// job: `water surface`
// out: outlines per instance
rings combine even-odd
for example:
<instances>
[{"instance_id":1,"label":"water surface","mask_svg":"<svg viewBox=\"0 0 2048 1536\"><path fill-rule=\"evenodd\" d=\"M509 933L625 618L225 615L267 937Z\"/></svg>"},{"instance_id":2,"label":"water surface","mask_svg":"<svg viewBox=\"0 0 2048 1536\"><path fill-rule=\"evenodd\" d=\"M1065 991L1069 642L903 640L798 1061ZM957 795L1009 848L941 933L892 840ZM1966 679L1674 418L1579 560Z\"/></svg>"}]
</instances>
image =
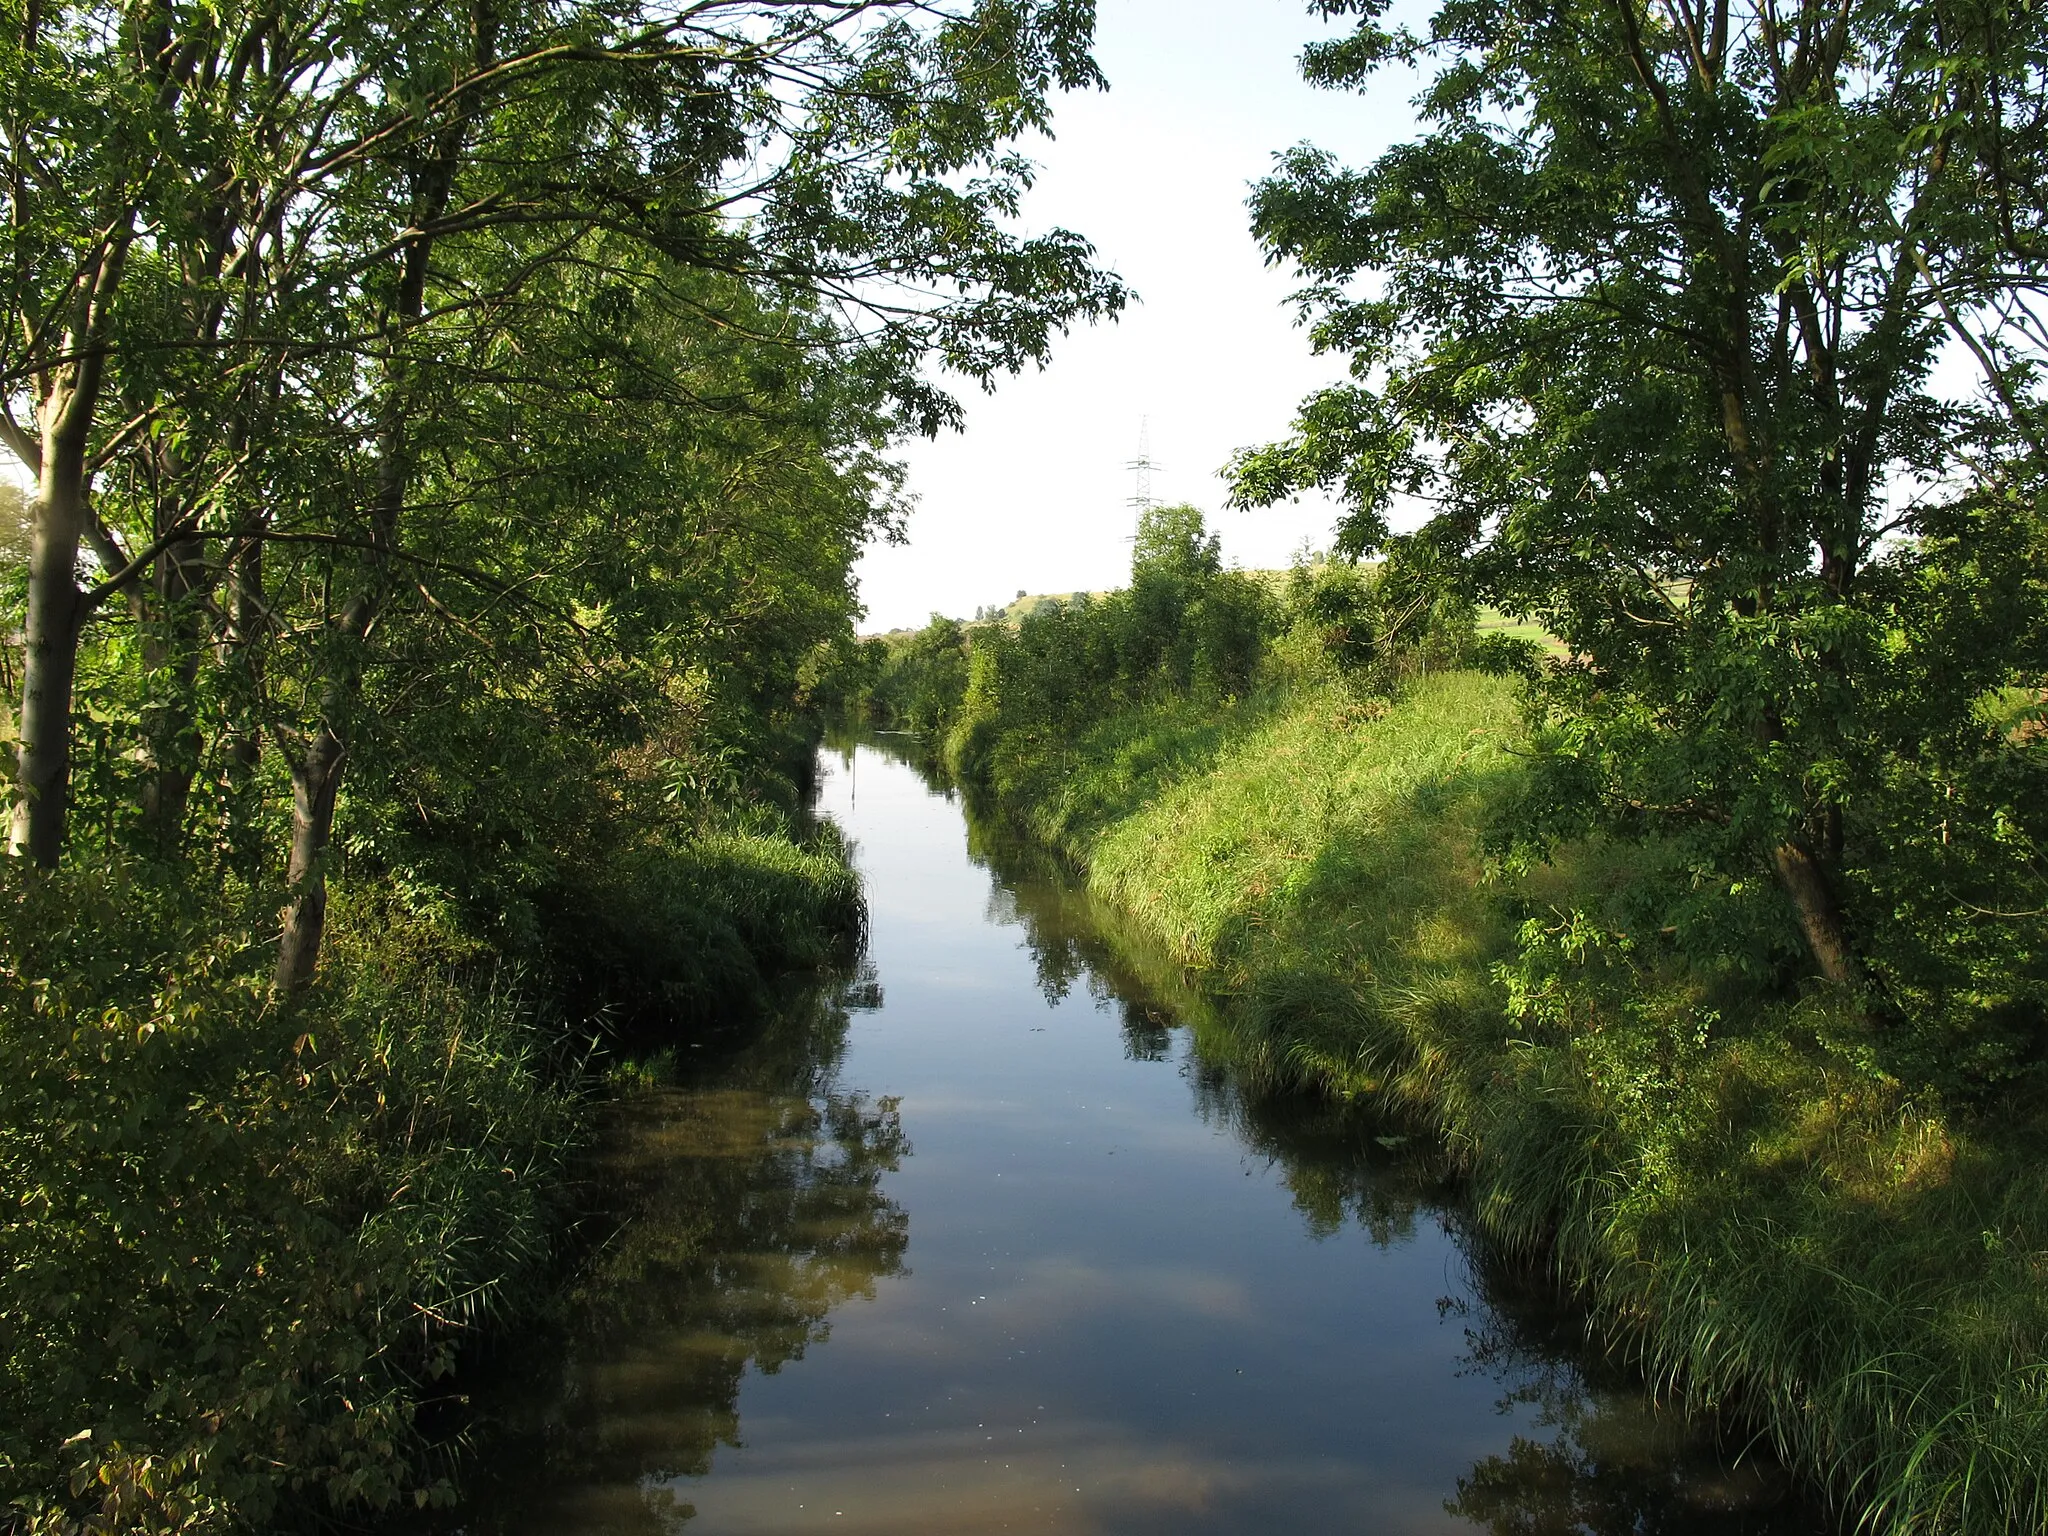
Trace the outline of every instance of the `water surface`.
<instances>
[{"instance_id":1,"label":"water surface","mask_svg":"<svg viewBox=\"0 0 2048 1536\"><path fill-rule=\"evenodd\" d=\"M466 1518L472 1531L576 1533L1201 1533L1675 1533L1745 1536L1816 1529L1775 1469L1658 1410L1586 1351L1578 1328L1534 1285L1499 1270L1411 1147L1327 1106L1256 1092L1199 1056L1128 946L1111 941L1071 880L970 833L960 805L880 742L826 756L821 808L857 841L873 922L864 971L693 1055L681 1081L623 1106L600 1171L621 1228L594 1264L571 1336L504 1416L507 1456Z\"/></svg>"}]
</instances>

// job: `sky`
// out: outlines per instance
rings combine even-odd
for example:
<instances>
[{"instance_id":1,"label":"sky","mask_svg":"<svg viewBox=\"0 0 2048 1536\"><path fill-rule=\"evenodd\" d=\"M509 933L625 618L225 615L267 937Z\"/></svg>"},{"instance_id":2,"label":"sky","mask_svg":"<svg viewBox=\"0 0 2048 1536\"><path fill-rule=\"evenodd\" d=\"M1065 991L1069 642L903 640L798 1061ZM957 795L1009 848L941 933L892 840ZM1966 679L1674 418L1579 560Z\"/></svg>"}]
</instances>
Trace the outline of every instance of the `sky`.
<instances>
[{"instance_id":1,"label":"sky","mask_svg":"<svg viewBox=\"0 0 2048 1536\"><path fill-rule=\"evenodd\" d=\"M1096 55L1111 88L1062 98L1054 114L1054 139L1024 145L1041 170L1022 212L1026 233L1065 226L1095 243L1099 260L1135 288L1139 301L1120 318L1061 338L1046 369L1000 381L992 395L964 383L965 430L903 449L916 506L904 546L874 545L857 566L867 632L923 624L934 611L960 618L1023 592L1094 590L1123 585L1128 575L1135 459L1148 424L1154 498L1200 506L1221 538L1225 561L1253 568L1283 565L1302 544L1327 545L1336 509L1320 499L1254 512L1227 511L1221 470L1235 450L1283 436L1303 395L1343 375L1339 360L1314 356L1287 300L1296 283L1288 270L1268 267L1250 233L1245 197L1278 151L1307 140L1356 165L1413 134L1412 81L1393 76L1369 95L1316 91L1298 77L1302 45L1329 33L1301 0L1100 0Z\"/></svg>"}]
</instances>

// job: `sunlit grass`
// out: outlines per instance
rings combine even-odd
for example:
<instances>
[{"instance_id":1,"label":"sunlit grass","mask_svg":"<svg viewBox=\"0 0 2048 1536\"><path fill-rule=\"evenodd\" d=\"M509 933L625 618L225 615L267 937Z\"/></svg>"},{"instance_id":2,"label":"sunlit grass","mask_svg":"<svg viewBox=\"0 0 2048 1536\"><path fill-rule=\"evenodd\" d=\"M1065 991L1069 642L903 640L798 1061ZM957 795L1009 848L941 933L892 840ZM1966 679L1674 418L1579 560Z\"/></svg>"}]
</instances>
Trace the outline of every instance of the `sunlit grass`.
<instances>
[{"instance_id":1,"label":"sunlit grass","mask_svg":"<svg viewBox=\"0 0 2048 1536\"><path fill-rule=\"evenodd\" d=\"M1482 607L1479 611L1476 627L1480 635L1531 641L1547 653L1564 656L1569 648L1541 625L1532 621L1519 620L1490 607Z\"/></svg>"},{"instance_id":2,"label":"sunlit grass","mask_svg":"<svg viewBox=\"0 0 2048 1536\"><path fill-rule=\"evenodd\" d=\"M2048 1187L2038 1133L1957 1124L1826 1048L1832 1024L1823 1000L1764 995L1743 978L1692 971L1654 947L1590 953L1562 982L1570 1001L1552 1015L1513 1015L1497 964L1516 954L1518 917L1595 901L1656 852L1581 846L1514 887L1488 882L1477 848L1490 808L1517 783L1515 704L1505 685L1467 673L1419 679L1391 706L1358 699L1334 681L1301 680L1220 712L1174 702L1119 714L1063 741L1003 738L988 756L992 786L1039 834L1088 866L1091 889L1207 994L1202 1044L1263 1075L1358 1100L1436 1136L1468 1178L1477 1212L1497 1240L1559 1267L1614 1342L1656 1382L1749 1417L1875 1531L1992 1533L2048 1530Z\"/></svg>"}]
</instances>

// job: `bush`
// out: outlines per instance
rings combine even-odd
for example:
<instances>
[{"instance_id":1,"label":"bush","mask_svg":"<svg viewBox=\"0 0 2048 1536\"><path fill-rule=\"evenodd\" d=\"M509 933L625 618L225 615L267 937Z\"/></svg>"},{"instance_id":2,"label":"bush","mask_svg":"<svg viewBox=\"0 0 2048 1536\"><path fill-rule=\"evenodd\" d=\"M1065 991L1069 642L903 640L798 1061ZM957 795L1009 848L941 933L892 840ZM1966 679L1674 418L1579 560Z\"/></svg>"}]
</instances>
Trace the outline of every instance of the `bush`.
<instances>
[{"instance_id":1,"label":"bush","mask_svg":"<svg viewBox=\"0 0 2048 1536\"><path fill-rule=\"evenodd\" d=\"M518 1315L539 1297L552 1226L546 1183L581 1124L572 1098L547 1084L533 1022L511 996L456 985L462 946L388 897L337 902L334 966L303 1002L280 1008L267 995L268 952L251 929L208 918L197 895L125 870L47 875L8 861L0 876L0 1180L11 1206L0 1232L0 1397L0 1509L24 1532L197 1531L277 1524L323 1506L340 1514L444 1497L448 1488L413 1421L420 1389L451 1370L459 1342L482 1321Z\"/></svg>"}]
</instances>

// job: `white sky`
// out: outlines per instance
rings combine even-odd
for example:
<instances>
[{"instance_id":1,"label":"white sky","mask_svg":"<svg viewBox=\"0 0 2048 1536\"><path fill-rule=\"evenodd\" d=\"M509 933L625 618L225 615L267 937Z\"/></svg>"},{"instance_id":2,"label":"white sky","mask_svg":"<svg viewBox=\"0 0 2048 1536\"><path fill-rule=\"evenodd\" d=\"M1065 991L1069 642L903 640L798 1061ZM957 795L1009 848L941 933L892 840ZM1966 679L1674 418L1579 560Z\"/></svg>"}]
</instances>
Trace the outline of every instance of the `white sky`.
<instances>
[{"instance_id":1,"label":"white sky","mask_svg":"<svg viewBox=\"0 0 2048 1536\"><path fill-rule=\"evenodd\" d=\"M1082 234L1139 295L1122 319L1062 339L1047 370L1002 381L992 396L965 386L966 430L906 447L910 489L919 499L906 546L874 546L857 566L868 631L922 624L934 610L958 617L1017 593L1117 587L1127 579L1133 474L1142 421L1149 418L1154 498L1201 506L1222 538L1225 559L1250 567L1283 565L1304 539L1327 545L1336 509L1321 500L1249 513L1226 511L1220 470L1235 450L1284 435L1300 397L1343 374L1340 360L1313 356L1285 298L1296 284L1287 271L1267 268L1249 232L1248 184L1269 170L1274 153L1306 139L1357 165L1414 132L1410 83L1390 72L1373 96L1313 90L1298 77L1301 45L1327 33L1301 0L1100 0L1097 55L1111 90L1063 98L1054 117L1056 140L1026 147L1042 171L1023 213L1031 233L1061 225Z\"/></svg>"}]
</instances>

